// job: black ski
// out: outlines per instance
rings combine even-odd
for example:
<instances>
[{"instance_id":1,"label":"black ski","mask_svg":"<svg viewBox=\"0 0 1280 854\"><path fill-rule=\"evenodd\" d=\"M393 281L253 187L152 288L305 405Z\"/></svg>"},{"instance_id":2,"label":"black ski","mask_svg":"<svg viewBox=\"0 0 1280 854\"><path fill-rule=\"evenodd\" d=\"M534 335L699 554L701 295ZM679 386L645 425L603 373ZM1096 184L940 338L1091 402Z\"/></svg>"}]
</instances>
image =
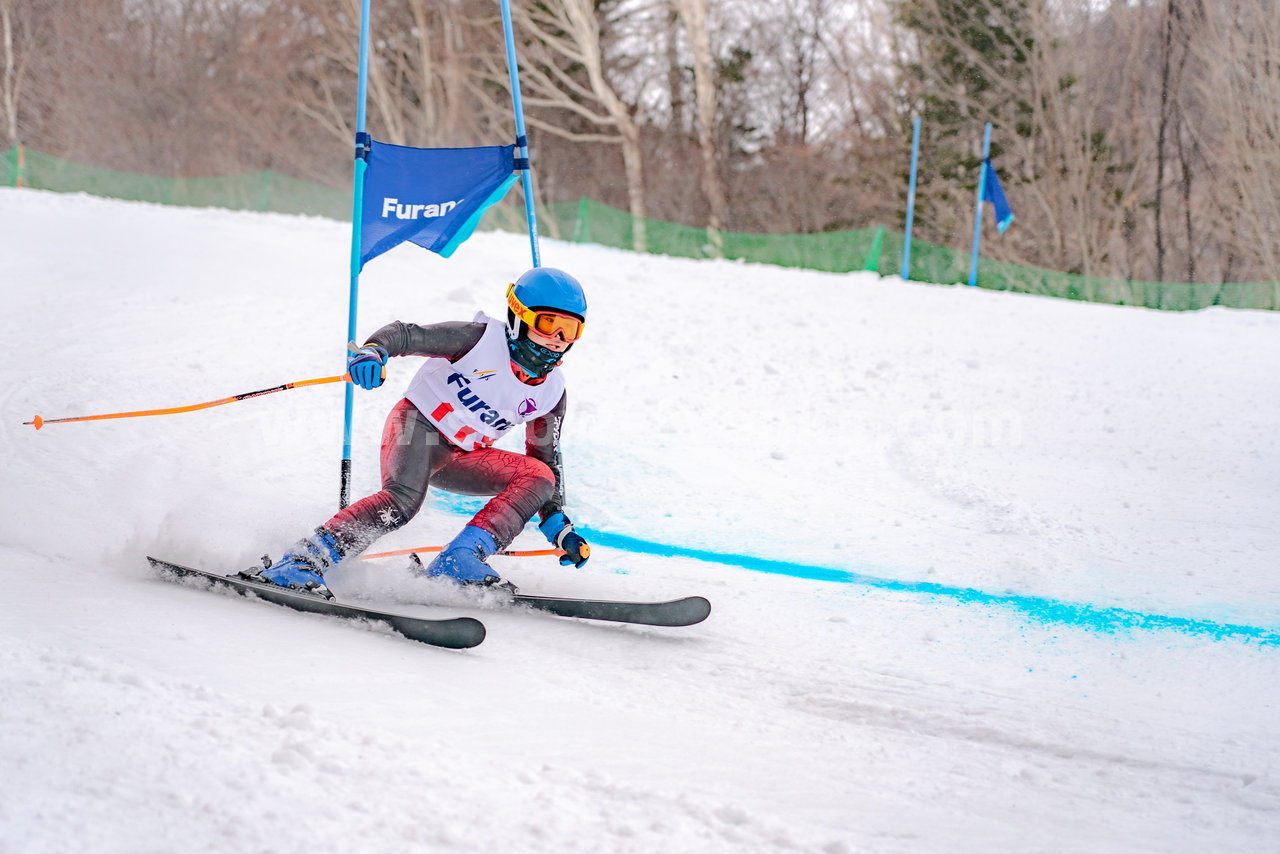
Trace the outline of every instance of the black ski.
<instances>
[{"instance_id":1,"label":"black ski","mask_svg":"<svg viewBox=\"0 0 1280 854\"><path fill-rule=\"evenodd\" d=\"M708 600L699 596L687 597L675 600L659 602L616 601L535 596L517 593L512 598L515 603L524 605L560 616L597 620L670 627L689 626L704 621L710 613L711 606Z\"/></svg>"},{"instance_id":2,"label":"black ski","mask_svg":"<svg viewBox=\"0 0 1280 854\"><path fill-rule=\"evenodd\" d=\"M620 601L537 596L519 593L513 586L503 583L491 589L505 590L512 602L559 616L605 621L671 627L690 626L701 622L709 616L711 608L709 601L699 595L661 602ZM416 552L409 555L416 574L422 573L423 562Z\"/></svg>"},{"instance_id":3,"label":"black ski","mask_svg":"<svg viewBox=\"0 0 1280 854\"><path fill-rule=\"evenodd\" d=\"M217 586L228 588L246 596L255 596L264 600L301 611L384 623L407 638L436 646L454 649L462 649L477 646L485 639L485 626L474 618L429 619L383 612L324 598L320 596L248 580L235 575L224 575L187 567L150 557L147 561L165 578L202 578Z\"/></svg>"}]
</instances>

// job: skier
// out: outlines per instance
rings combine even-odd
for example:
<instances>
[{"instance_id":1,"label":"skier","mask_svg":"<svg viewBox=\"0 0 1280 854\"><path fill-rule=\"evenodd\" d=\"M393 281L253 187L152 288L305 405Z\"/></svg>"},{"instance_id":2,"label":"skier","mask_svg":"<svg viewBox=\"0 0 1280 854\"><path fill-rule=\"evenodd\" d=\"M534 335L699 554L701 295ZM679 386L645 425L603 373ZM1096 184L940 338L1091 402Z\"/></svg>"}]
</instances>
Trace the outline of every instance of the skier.
<instances>
[{"instance_id":1,"label":"skier","mask_svg":"<svg viewBox=\"0 0 1280 854\"><path fill-rule=\"evenodd\" d=\"M242 573L246 577L333 598L323 577L330 568L361 553L377 538L406 524L420 510L429 485L464 494L494 496L426 568L426 575L446 577L463 584L490 586L502 581L485 560L508 545L536 512L540 519L539 529L553 545L565 552L559 562L583 566L591 549L563 511L563 477L559 437L566 406L564 377L557 369L565 353L581 337L586 315L586 299L578 281L561 270L539 266L523 274L507 291L507 323L478 312L473 322L448 322L422 326L396 321L376 331L359 349L352 344L348 362L352 382L367 390L382 386L389 356L428 356L385 422L381 448L382 489L348 506L291 547L279 561L267 567ZM491 447L498 438L520 422L526 424L526 455Z\"/></svg>"}]
</instances>

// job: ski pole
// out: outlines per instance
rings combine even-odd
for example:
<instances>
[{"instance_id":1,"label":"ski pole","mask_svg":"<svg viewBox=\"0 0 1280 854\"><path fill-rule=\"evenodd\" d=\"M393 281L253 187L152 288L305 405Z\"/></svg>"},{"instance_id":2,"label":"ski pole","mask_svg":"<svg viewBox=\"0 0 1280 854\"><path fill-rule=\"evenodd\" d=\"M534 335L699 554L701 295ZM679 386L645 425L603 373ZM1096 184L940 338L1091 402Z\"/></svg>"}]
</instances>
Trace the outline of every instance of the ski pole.
<instances>
[{"instance_id":1,"label":"ski pole","mask_svg":"<svg viewBox=\"0 0 1280 854\"><path fill-rule=\"evenodd\" d=\"M37 431L47 424L138 417L171 414L200 410L287 390L298 387L350 381L350 374L297 381L266 389L239 394L216 400L192 405L161 409L115 413L53 419L45 419L36 414L33 421L23 422L24 425L33 425Z\"/></svg>"},{"instance_id":2,"label":"ski pole","mask_svg":"<svg viewBox=\"0 0 1280 854\"><path fill-rule=\"evenodd\" d=\"M413 548L361 555L361 559L373 559L400 556L417 553L437 553L443 551L444 546L429 546L425 547ZM532 556L559 556L564 554L564 550L556 549L542 549L540 550L510 550L500 551L495 554L503 556L527 557Z\"/></svg>"}]
</instances>

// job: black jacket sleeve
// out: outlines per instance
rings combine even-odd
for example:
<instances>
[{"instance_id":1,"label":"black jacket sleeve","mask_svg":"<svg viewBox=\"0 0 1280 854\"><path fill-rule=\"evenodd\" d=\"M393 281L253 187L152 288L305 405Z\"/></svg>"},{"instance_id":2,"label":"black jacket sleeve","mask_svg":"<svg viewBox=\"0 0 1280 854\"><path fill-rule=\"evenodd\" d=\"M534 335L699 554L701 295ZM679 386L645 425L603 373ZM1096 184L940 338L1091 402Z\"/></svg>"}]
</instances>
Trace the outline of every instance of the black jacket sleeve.
<instances>
[{"instance_id":1,"label":"black jacket sleeve","mask_svg":"<svg viewBox=\"0 0 1280 854\"><path fill-rule=\"evenodd\" d=\"M564 501L563 466L560 445L561 428L566 409L567 392L552 410L528 423L526 427L526 454L543 462L550 467L555 477L555 487L552 497L537 511L541 522L554 514L563 510Z\"/></svg>"},{"instance_id":2,"label":"black jacket sleeve","mask_svg":"<svg viewBox=\"0 0 1280 854\"><path fill-rule=\"evenodd\" d=\"M477 322L446 322L427 325L407 324L397 320L374 332L365 342L382 346L392 356L411 356L442 357L455 361L474 348L484 334L486 324Z\"/></svg>"}]
</instances>

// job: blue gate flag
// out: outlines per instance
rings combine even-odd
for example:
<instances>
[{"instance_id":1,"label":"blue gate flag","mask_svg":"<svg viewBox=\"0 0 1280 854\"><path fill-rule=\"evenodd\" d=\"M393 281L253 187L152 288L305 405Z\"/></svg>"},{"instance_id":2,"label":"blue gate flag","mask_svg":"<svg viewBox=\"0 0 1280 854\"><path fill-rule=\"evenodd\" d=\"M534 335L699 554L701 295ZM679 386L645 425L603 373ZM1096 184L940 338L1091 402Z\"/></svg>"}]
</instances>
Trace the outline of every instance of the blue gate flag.
<instances>
[{"instance_id":1,"label":"blue gate flag","mask_svg":"<svg viewBox=\"0 0 1280 854\"><path fill-rule=\"evenodd\" d=\"M982 199L993 204L998 232L1002 234L1015 219L1000 183L997 173L989 157L985 162L985 178L982 195Z\"/></svg>"},{"instance_id":2,"label":"blue gate flag","mask_svg":"<svg viewBox=\"0 0 1280 854\"><path fill-rule=\"evenodd\" d=\"M486 210L501 199L516 179L514 145L448 149L429 149L405 147L369 140L363 195L360 258L360 266L406 240L447 257L472 234Z\"/></svg>"}]
</instances>

